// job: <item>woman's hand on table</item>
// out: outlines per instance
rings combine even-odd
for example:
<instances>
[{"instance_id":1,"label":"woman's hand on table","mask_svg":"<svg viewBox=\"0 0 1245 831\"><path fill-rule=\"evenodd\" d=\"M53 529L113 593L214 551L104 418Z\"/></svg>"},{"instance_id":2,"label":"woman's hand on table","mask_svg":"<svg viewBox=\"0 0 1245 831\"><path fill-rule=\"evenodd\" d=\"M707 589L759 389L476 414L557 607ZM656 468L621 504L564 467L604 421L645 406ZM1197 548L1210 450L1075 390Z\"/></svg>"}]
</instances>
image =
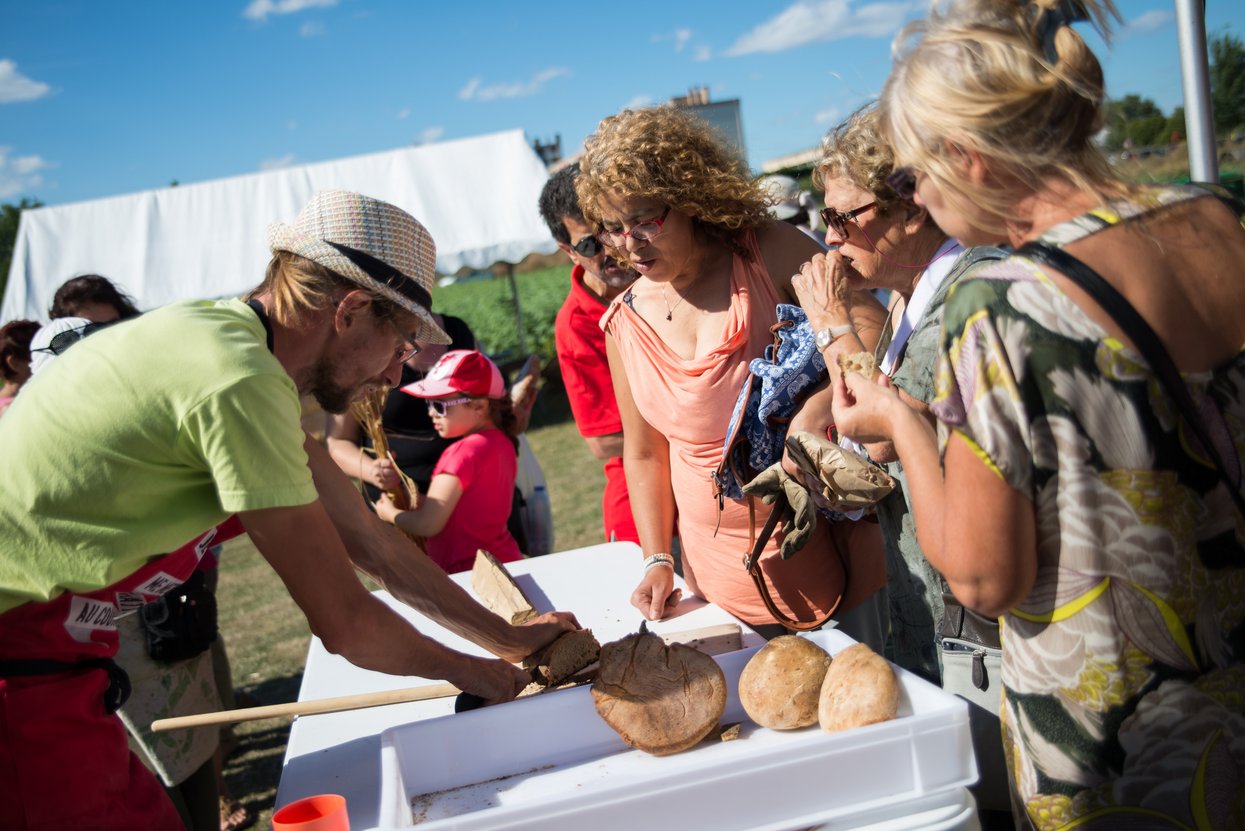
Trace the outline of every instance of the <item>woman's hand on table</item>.
<instances>
[{"instance_id":1,"label":"woman's hand on table","mask_svg":"<svg viewBox=\"0 0 1245 831\"><path fill-rule=\"evenodd\" d=\"M574 631L581 628L575 615L570 612L555 611L542 614L523 624L512 627L515 644L512 650L498 656L502 659L513 662L519 662L544 648L566 632Z\"/></svg>"},{"instance_id":2,"label":"woman's hand on table","mask_svg":"<svg viewBox=\"0 0 1245 831\"><path fill-rule=\"evenodd\" d=\"M674 579L673 568L659 566L648 569L630 598L632 605L641 611L647 620L660 620L677 606L682 596L682 589L673 589Z\"/></svg>"}]
</instances>

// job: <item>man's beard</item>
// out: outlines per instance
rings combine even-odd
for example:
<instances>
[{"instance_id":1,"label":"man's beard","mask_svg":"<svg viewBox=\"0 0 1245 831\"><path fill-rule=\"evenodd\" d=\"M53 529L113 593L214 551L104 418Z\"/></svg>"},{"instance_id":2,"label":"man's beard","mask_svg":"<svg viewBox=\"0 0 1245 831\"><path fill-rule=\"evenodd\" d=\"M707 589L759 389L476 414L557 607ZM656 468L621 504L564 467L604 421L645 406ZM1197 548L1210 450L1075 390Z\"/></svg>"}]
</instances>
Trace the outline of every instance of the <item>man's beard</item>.
<instances>
[{"instance_id":1,"label":"man's beard","mask_svg":"<svg viewBox=\"0 0 1245 831\"><path fill-rule=\"evenodd\" d=\"M327 358L320 358L312 369L309 388L309 392L324 411L334 414L341 414L347 411L354 396L354 390L341 386L334 378L336 367L335 363Z\"/></svg>"}]
</instances>

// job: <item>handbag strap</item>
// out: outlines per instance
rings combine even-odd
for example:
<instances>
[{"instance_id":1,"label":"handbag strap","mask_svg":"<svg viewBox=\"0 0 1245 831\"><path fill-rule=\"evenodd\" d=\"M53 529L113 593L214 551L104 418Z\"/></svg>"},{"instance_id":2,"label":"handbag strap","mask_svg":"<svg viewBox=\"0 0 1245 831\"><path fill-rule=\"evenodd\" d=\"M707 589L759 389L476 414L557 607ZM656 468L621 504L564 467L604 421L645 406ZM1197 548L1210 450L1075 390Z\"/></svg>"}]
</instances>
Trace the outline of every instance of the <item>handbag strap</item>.
<instances>
[{"instance_id":1,"label":"handbag strap","mask_svg":"<svg viewBox=\"0 0 1245 831\"><path fill-rule=\"evenodd\" d=\"M777 606L769 592L760 567L761 554L777 526L789 509L785 500L779 500L774 506L758 537L756 533L754 496L747 496L749 511L750 535L752 542L750 551L744 560L744 566L754 583L763 603L773 618L787 628L798 631L809 631L818 629L828 622L840 605L847 589L847 571L846 562L843 563L845 577L843 591L830 609L821 617L812 621L801 621L787 617ZM836 554L842 559L842 555L832 538Z\"/></svg>"},{"instance_id":2,"label":"handbag strap","mask_svg":"<svg viewBox=\"0 0 1245 831\"><path fill-rule=\"evenodd\" d=\"M1245 518L1245 499L1229 475L1225 461L1214 443L1185 383L1167 351L1154 331L1122 294L1090 267L1062 249L1044 243L1030 242L1021 247L1017 253L1058 270L1089 294L1117 323L1141 353L1170 397L1176 402L1188 426L1222 478L1239 513Z\"/></svg>"}]
</instances>

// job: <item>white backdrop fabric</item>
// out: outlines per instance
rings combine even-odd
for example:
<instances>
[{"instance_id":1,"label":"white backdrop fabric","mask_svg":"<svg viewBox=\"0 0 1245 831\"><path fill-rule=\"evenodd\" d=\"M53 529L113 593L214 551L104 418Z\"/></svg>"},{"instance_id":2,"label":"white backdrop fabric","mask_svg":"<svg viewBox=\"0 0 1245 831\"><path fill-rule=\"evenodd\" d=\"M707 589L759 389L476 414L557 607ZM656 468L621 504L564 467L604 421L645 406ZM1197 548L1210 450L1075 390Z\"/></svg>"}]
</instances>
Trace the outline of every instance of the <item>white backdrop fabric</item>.
<instances>
[{"instance_id":1,"label":"white backdrop fabric","mask_svg":"<svg viewBox=\"0 0 1245 831\"><path fill-rule=\"evenodd\" d=\"M483 269L497 262L516 263L532 252L551 253L557 248L537 209L537 200L549 174L519 129L512 131L60 206L23 211L0 316L0 320L45 319L55 291L65 280L82 273L97 273L109 278L136 299L139 308L146 311L179 299L238 296L260 283L270 255L265 231L271 222L290 222L318 190L350 189L390 202L411 213L428 228L437 246L437 271L448 275L464 267Z\"/></svg>"}]
</instances>

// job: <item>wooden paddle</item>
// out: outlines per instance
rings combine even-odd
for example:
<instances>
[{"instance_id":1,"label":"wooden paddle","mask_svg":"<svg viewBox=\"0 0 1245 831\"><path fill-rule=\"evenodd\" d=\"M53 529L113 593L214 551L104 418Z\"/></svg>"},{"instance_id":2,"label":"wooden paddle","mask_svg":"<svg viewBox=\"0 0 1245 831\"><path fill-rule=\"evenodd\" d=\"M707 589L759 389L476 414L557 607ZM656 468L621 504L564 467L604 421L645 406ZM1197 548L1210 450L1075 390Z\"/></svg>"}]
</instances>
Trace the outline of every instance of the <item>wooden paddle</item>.
<instances>
[{"instance_id":1,"label":"wooden paddle","mask_svg":"<svg viewBox=\"0 0 1245 831\"><path fill-rule=\"evenodd\" d=\"M358 694L336 697L206 713L156 720L150 725L153 732L204 726L236 723L244 721L336 712L454 696L461 691L449 682L381 692Z\"/></svg>"}]
</instances>

